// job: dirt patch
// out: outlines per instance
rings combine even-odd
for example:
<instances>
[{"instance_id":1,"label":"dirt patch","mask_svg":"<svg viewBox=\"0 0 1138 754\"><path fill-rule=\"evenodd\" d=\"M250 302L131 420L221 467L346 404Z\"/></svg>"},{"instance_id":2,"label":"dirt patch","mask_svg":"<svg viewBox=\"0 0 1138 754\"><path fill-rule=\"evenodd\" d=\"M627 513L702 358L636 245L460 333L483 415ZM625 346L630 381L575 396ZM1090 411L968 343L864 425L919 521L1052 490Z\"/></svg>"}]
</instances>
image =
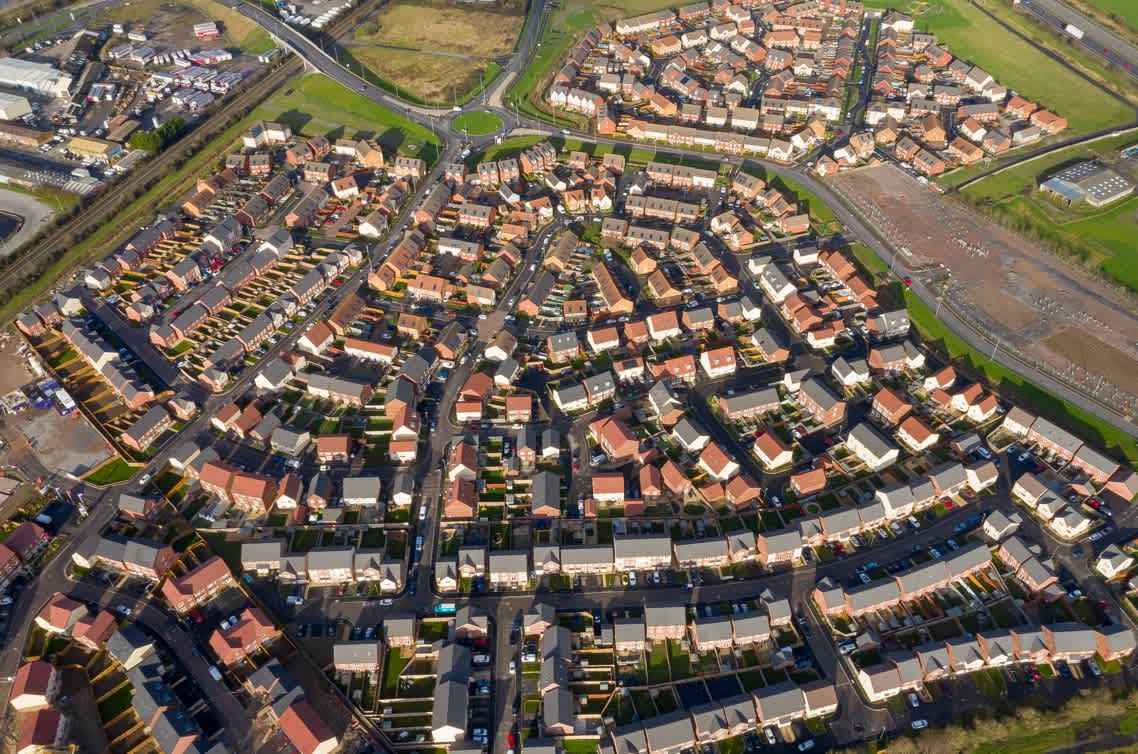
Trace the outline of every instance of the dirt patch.
<instances>
[{"instance_id":1,"label":"dirt patch","mask_svg":"<svg viewBox=\"0 0 1138 754\"><path fill-rule=\"evenodd\" d=\"M1133 379L1138 370L1138 360L1099 339L1084 329L1065 328L1046 339L1043 345L1076 364L1095 366L1095 370L1112 382L1120 384Z\"/></svg>"},{"instance_id":2,"label":"dirt patch","mask_svg":"<svg viewBox=\"0 0 1138 754\"><path fill-rule=\"evenodd\" d=\"M1000 338L1001 345L1100 399L1133 413L1138 409L1138 316L1127 302L1108 289L1017 236L933 192L896 167L887 165L849 172L828 181L895 247L933 288L942 291L957 314Z\"/></svg>"},{"instance_id":3,"label":"dirt patch","mask_svg":"<svg viewBox=\"0 0 1138 754\"><path fill-rule=\"evenodd\" d=\"M448 51L483 57L495 57L511 52L525 17L515 9L508 12L430 4L396 2L387 4L374 18L379 30L373 34L357 34L356 41L381 45L388 45L429 52Z\"/></svg>"},{"instance_id":4,"label":"dirt patch","mask_svg":"<svg viewBox=\"0 0 1138 754\"><path fill-rule=\"evenodd\" d=\"M45 468L78 477L96 467L112 455L112 451L102 436L97 432L77 413L67 416L61 416L53 409L28 410L8 421L26 438Z\"/></svg>"}]
</instances>

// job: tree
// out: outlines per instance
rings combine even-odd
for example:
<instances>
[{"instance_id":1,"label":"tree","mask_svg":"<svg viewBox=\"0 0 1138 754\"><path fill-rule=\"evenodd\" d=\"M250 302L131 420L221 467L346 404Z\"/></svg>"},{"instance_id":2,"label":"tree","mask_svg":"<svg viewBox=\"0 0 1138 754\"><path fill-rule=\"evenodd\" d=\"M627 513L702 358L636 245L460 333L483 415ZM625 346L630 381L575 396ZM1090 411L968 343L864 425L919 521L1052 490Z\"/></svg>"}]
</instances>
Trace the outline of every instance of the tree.
<instances>
[{"instance_id":1,"label":"tree","mask_svg":"<svg viewBox=\"0 0 1138 754\"><path fill-rule=\"evenodd\" d=\"M137 131L130 136L129 143L132 148L146 151L151 154L156 154L174 142L185 132L187 125L183 118L176 116L160 126L159 128L146 131Z\"/></svg>"}]
</instances>

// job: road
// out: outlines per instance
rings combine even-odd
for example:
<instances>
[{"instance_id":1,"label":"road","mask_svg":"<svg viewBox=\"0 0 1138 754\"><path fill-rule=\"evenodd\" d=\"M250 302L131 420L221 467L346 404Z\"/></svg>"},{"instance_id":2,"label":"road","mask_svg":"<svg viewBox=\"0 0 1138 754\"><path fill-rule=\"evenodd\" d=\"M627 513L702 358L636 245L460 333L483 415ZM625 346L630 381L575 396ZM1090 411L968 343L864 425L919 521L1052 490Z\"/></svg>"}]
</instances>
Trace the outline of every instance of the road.
<instances>
[{"instance_id":1,"label":"road","mask_svg":"<svg viewBox=\"0 0 1138 754\"><path fill-rule=\"evenodd\" d=\"M107 609L130 609L130 619L143 625L164 642L177 659L181 668L187 670L224 727L225 738L236 751L243 751L252 728L252 718L249 711L222 682L214 679L209 673L210 662L195 650L194 639L171 616L151 603L97 584L81 581L72 584L66 591L72 598Z\"/></svg>"},{"instance_id":2,"label":"road","mask_svg":"<svg viewBox=\"0 0 1138 754\"><path fill-rule=\"evenodd\" d=\"M1060 32L1074 44L1080 45L1110 64L1126 72L1131 78L1138 78L1138 47L1121 38L1109 30L1059 0L1021 0L1020 7ZM1077 27L1083 32L1082 38L1076 38L1063 31L1068 23Z\"/></svg>"},{"instance_id":3,"label":"road","mask_svg":"<svg viewBox=\"0 0 1138 754\"><path fill-rule=\"evenodd\" d=\"M81 292L84 305L109 329L117 335L124 343L167 387L176 388L185 384L186 380L176 366L156 349L150 342L147 328L134 326L123 318L116 308L107 303L103 297L93 295L91 291L84 287Z\"/></svg>"}]
</instances>

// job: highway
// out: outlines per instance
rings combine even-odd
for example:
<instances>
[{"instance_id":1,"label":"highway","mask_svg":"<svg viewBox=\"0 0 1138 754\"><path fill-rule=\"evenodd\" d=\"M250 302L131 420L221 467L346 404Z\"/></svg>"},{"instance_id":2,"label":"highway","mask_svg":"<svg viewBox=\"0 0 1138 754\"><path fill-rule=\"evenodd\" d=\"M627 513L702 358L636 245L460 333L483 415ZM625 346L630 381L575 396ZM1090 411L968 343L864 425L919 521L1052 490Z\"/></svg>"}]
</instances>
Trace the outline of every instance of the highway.
<instances>
[{"instance_id":1,"label":"highway","mask_svg":"<svg viewBox=\"0 0 1138 754\"><path fill-rule=\"evenodd\" d=\"M1132 78L1138 79L1138 48L1059 0L1021 0L1020 7L1057 31L1074 44L1079 45L1091 52L1095 56L1124 71ZM1081 38L1073 36L1064 30L1069 23L1084 32Z\"/></svg>"}]
</instances>

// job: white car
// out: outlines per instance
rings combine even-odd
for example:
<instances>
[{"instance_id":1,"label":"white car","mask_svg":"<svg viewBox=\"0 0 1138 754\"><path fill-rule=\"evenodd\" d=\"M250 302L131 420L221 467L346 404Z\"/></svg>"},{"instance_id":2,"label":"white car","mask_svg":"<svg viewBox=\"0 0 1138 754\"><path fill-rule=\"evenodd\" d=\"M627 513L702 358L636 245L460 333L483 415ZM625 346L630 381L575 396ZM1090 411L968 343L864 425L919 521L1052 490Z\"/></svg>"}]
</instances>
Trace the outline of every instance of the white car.
<instances>
[{"instance_id":1,"label":"white car","mask_svg":"<svg viewBox=\"0 0 1138 754\"><path fill-rule=\"evenodd\" d=\"M919 698L915 692L910 692L908 695L908 700L911 707L915 709L919 707L920 703Z\"/></svg>"},{"instance_id":2,"label":"white car","mask_svg":"<svg viewBox=\"0 0 1138 754\"><path fill-rule=\"evenodd\" d=\"M516 662L515 660L511 660L509 664L509 672L512 674L516 674Z\"/></svg>"},{"instance_id":3,"label":"white car","mask_svg":"<svg viewBox=\"0 0 1138 754\"><path fill-rule=\"evenodd\" d=\"M764 731L767 742L771 745L777 745L778 741L773 729L767 726Z\"/></svg>"},{"instance_id":4,"label":"white car","mask_svg":"<svg viewBox=\"0 0 1138 754\"><path fill-rule=\"evenodd\" d=\"M928 727L928 721L924 719L920 719L918 720L913 720L911 723L911 728L914 730L920 730Z\"/></svg>"},{"instance_id":5,"label":"white car","mask_svg":"<svg viewBox=\"0 0 1138 754\"><path fill-rule=\"evenodd\" d=\"M393 600L390 598L385 598L380 601L380 605L385 607L393 605Z\"/></svg>"},{"instance_id":6,"label":"white car","mask_svg":"<svg viewBox=\"0 0 1138 754\"><path fill-rule=\"evenodd\" d=\"M808 751L813 749L815 745L814 739L809 739L798 744L797 750L803 752Z\"/></svg>"},{"instance_id":7,"label":"white car","mask_svg":"<svg viewBox=\"0 0 1138 754\"><path fill-rule=\"evenodd\" d=\"M420 508L418 520L422 521L426 519L427 513L427 508L428 507L424 506Z\"/></svg>"},{"instance_id":8,"label":"white car","mask_svg":"<svg viewBox=\"0 0 1138 754\"><path fill-rule=\"evenodd\" d=\"M637 586L637 581L635 572L629 572L629 586Z\"/></svg>"}]
</instances>

